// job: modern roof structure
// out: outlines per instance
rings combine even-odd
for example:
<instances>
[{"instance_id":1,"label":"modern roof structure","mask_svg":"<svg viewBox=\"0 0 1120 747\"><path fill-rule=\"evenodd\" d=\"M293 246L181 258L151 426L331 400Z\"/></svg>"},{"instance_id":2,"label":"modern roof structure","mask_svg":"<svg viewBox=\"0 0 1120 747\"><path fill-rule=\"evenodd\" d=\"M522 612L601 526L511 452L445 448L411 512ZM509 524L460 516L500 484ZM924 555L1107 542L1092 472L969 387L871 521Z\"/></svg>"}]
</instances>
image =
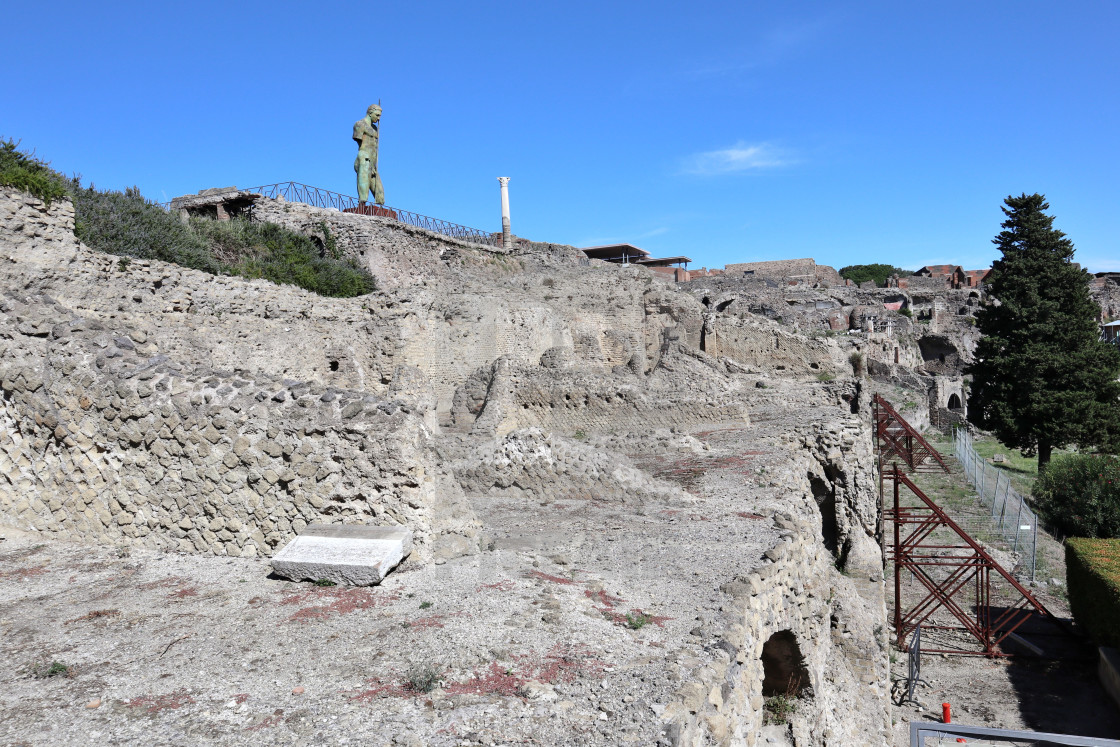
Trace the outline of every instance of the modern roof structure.
<instances>
[{"instance_id":1,"label":"modern roof structure","mask_svg":"<svg viewBox=\"0 0 1120 747\"><path fill-rule=\"evenodd\" d=\"M618 243L582 248L585 255L592 259L598 259L615 263L632 263L652 267L686 266L692 259L682 256L663 258L651 258L649 252L633 245L628 243Z\"/></svg>"},{"instance_id":2,"label":"modern roof structure","mask_svg":"<svg viewBox=\"0 0 1120 747\"><path fill-rule=\"evenodd\" d=\"M600 259L611 262L634 261L640 258L649 257L649 252L627 243L620 243L582 248L582 250L589 258Z\"/></svg>"}]
</instances>

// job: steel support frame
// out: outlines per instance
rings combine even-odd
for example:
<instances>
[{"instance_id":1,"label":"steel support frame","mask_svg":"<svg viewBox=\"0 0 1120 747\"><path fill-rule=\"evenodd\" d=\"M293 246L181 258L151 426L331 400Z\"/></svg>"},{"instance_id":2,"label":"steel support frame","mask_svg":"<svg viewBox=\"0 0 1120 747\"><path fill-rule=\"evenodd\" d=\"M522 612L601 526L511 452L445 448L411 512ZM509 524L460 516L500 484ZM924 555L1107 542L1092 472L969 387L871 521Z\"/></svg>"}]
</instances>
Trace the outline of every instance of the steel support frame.
<instances>
[{"instance_id":1,"label":"steel support frame","mask_svg":"<svg viewBox=\"0 0 1120 747\"><path fill-rule=\"evenodd\" d=\"M1024 587L911 481L904 472L950 470L941 455L877 393L873 399L873 416L879 465L880 498L884 498L885 481L893 485L893 506L884 511L884 518L893 523L893 542L888 554L894 565L894 631L898 648L905 648L907 636L920 627L930 630L962 630L978 641L981 650L937 648L921 648L922 652L966 655L1009 656L999 649L999 644L1026 622L1035 610L1057 624L1056 618ZM994 620L990 602L993 572L1008 582L1021 596ZM902 574L905 569L921 584L926 593L917 603L904 611L902 604ZM949 544L935 544L929 540L937 529L947 528L953 536ZM952 625L930 622L933 615L944 608L960 624ZM904 486L920 500L920 506L901 506L901 490ZM967 594L972 596L971 612L961 601Z\"/></svg>"},{"instance_id":2,"label":"steel support frame","mask_svg":"<svg viewBox=\"0 0 1120 747\"><path fill-rule=\"evenodd\" d=\"M877 393L873 398L873 416L877 446L883 462L902 461L910 471L935 471L939 469L949 474L949 468L939 453L925 440L923 436L895 411L888 401Z\"/></svg>"},{"instance_id":3,"label":"steel support frame","mask_svg":"<svg viewBox=\"0 0 1120 747\"><path fill-rule=\"evenodd\" d=\"M979 643L981 650L941 648L923 648L922 652L996 657L1009 656L998 647L1006 638L1030 618L1033 609L1054 620L1050 612L1024 587L914 484L895 463L885 477L893 484L893 508L885 513L893 525L893 545L889 554L894 564L895 605L894 622L896 644L904 648L907 636L920 626L928 630L963 630ZM993 572L1006 581L1020 594L1019 600L993 619L990 601ZM916 604L904 611L902 603L902 572L909 570L927 592ZM946 528L956 535L952 544L935 544L928 541L932 534L940 528ZM961 624L957 625L935 624L928 621L940 608L947 611ZM902 487L911 491L924 504L917 507L901 506ZM974 602L971 612L962 605L961 598L970 592ZM947 569L948 573L939 579L932 573L933 569Z\"/></svg>"}]
</instances>

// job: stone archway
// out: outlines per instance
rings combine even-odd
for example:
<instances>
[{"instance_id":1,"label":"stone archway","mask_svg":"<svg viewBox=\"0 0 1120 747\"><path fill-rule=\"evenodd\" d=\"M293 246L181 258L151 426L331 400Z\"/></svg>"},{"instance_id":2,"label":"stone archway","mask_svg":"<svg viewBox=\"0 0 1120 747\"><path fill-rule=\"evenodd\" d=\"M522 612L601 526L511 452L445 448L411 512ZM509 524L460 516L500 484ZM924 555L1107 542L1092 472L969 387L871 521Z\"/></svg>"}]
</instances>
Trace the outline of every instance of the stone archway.
<instances>
[{"instance_id":1,"label":"stone archway","mask_svg":"<svg viewBox=\"0 0 1120 747\"><path fill-rule=\"evenodd\" d=\"M946 407L952 411L957 411L962 409L962 404L961 399L955 391L949 395Z\"/></svg>"},{"instance_id":2,"label":"stone archway","mask_svg":"<svg viewBox=\"0 0 1120 747\"><path fill-rule=\"evenodd\" d=\"M796 697L812 686L807 668L795 635L791 630L783 630L772 635L763 646L761 657L764 677L762 687L762 696L784 695Z\"/></svg>"}]
</instances>

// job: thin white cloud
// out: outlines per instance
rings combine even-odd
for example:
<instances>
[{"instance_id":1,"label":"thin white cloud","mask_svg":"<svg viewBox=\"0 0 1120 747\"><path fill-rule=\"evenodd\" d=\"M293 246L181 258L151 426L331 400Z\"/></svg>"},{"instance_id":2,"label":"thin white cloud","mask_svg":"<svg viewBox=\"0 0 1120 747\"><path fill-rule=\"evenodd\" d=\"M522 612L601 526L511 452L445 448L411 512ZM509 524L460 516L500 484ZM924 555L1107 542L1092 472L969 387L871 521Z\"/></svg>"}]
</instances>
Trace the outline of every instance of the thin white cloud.
<instances>
[{"instance_id":1,"label":"thin white cloud","mask_svg":"<svg viewBox=\"0 0 1120 747\"><path fill-rule=\"evenodd\" d=\"M780 168L797 162L788 152L769 143L750 144L740 140L733 146L723 149L703 152L691 155L685 159L682 170L684 173L703 176L710 176L756 170Z\"/></svg>"}]
</instances>

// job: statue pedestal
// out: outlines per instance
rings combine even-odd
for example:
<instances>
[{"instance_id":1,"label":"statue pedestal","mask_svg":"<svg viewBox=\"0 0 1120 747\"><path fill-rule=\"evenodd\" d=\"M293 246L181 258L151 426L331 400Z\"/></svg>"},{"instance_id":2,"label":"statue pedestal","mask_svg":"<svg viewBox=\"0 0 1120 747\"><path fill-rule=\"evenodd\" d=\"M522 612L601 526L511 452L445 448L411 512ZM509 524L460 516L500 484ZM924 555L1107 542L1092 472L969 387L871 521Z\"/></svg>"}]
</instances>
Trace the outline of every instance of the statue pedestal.
<instances>
[{"instance_id":1,"label":"statue pedestal","mask_svg":"<svg viewBox=\"0 0 1120 747\"><path fill-rule=\"evenodd\" d=\"M391 218L395 220L399 218L395 210L378 205L373 205L367 204L366 206L347 208L341 212L357 214Z\"/></svg>"}]
</instances>

